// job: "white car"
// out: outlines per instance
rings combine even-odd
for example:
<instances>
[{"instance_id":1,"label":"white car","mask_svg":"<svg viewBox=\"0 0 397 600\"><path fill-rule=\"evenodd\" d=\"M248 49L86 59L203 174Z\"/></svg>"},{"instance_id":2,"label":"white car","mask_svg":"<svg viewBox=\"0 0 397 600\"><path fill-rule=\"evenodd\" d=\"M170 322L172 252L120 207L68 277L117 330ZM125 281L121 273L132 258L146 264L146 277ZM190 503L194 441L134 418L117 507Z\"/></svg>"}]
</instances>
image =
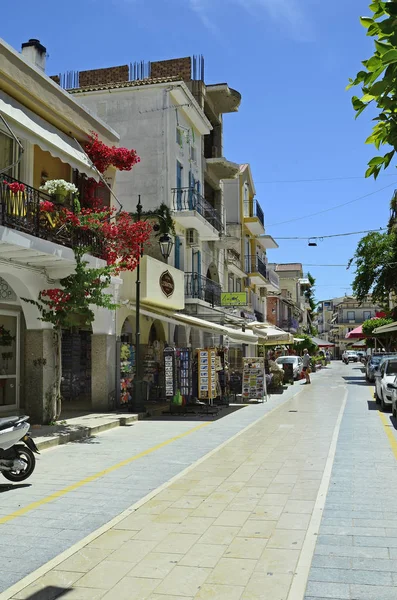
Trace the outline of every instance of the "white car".
<instances>
[{"instance_id":1,"label":"white car","mask_svg":"<svg viewBox=\"0 0 397 600\"><path fill-rule=\"evenodd\" d=\"M356 351L345 350L343 354L342 355L342 361L346 363L344 364L348 364L350 362L358 362L359 358Z\"/></svg>"},{"instance_id":2,"label":"white car","mask_svg":"<svg viewBox=\"0 0 397 600\"><path fill-rule=\"evenodd\" d=\"M276 359L277 364L282 367L283 364L293 364L293 373L294 379L299 380L300 376L302 370L303 362L301 357L290 355L286 356L281 356Z\"/></svg>"},{"instance_id":3,"label":"white car","mask_svg":"<svg viewBox=\"0 0 397 600\"><path fill-rule=\"evenodd\" d=\"M393 398L394 384L397 374L397 358L388 358L381 361L379 368L375 370L375 398L377 403L380 403L382 410L387 410L387 408L392 406Z\"/></svg>"}]
</instances>

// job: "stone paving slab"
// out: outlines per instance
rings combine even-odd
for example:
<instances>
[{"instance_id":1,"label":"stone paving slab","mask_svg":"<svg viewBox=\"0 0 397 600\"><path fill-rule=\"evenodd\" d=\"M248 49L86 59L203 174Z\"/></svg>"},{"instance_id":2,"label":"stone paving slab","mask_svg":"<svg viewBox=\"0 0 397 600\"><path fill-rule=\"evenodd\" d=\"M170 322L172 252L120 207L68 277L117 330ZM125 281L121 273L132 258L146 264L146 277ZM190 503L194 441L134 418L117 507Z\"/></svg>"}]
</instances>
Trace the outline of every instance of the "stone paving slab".
<instances>
[{"instance_id":1,"label":"stone paving slab","mask_svg":"<svg viewBox=\"0 0 397 600\"><path fill-rule=\"evenodd\" d=\"M180 417L137 421L129 426L116 428L94 437L61 446L44 452L39 456L35 472L27 482L20 485L0 484L0 572L4 570L4 576L0 578L0 592L63 552L177 475L193 463L272 410L288 401L300 389L293 385L282 395L272 396L267 403L240 407L218 421L188 420ZM216 487L213 481L196 482L195 496L189 496L188 503L195 503L209 490L214 491ZM168 508L183 495L172 489L164 502L164 508ZM25 561L15 560L21 552L30 559Z\"/></svg>"},{"instance_id":2,"label":"stone paving slab","mask_svg":"<svg viewBox=\"0 0 397 600\"><path fill-rule=\"evenodd\" d=\"M393 511L397 490L396 460L372 397L372 388L365 385L364 375L359 367L349 368L341 373L349 387L347 404L341 425L330 484L308 583L305 600L320 600L324 598L358 600L389 600L397 598L397 580L396 576L397 538L396 519ZM390 430L395 433L393 423L387 414Z\"/></svg>"},{"instance_id":3,"label":"stone paving slab","mask_svg":"<svg viewBox=\"0 0 397 600\"><path fill-rule=\"evenodd\" d=\"M312 386L302 387L297 397L281 404L279 408L212 453L137 509L121 516L113 526L82 543L67 557L59 557L48 572L17 592L11 590L0 596L1 600L7 598L26 599L43 590L43 598L57 598L66 589L68 598L82 598L174 600L181 597L195 599L287 600L290 588L301 553L310 519L314 509L336 424L343 401L340 387L334 394L330 389L335 375L328 369L315 378ZM341 600L349 597L349 584L322 581L311 583L311 597L330 597L328 592L338 592ZM207 435L210 428L205 428L193 439L209 449ZM220 430L212 424L211 436L221 443ZM134 479L126 470L124 482Z\"/></svg>"}]
</instances>

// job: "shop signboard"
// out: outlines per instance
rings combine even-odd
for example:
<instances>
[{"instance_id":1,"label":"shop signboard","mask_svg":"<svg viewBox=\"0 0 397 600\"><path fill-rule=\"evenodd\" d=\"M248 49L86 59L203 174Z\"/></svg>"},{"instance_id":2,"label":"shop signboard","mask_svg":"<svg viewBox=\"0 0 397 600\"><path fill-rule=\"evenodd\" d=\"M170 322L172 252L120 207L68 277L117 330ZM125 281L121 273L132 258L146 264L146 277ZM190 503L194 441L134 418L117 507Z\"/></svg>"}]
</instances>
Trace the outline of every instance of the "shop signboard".
<instances>
[{"instance_id":1,"label":"shop signboard","mask_svg":"<svg viewBox=\"0 0 397 600\"><path fill-rule=\"evenodd\" d=\"M168 270L167 270L161 274L159 280L159 284L162 291L167 298L169 298L174 292L175 288L175 284L174 280L172 276Z\"/></svg>"},{"instance_id":2,"label":"shop signboard","mask_svg":"<svg viewBox=\"0 0 397 600\"><path fill-rule=\"evenodd\" d=\"M170 347L166 347L163 354L164 358L164 365L165 387L165 396L168 398L172 398L175 393L175 384L174 386L175 378L175 352L174 348Z\"/></svg>"},{"instance_id":3,"label":"shop signboard","mask_svg":"<svg viewBox=\"0 0 397 600\"><path fill-rule=\"evenodd\" d=\"M247 297L247 292L222 292L221 295L221 306L225 307L228 306L245 306L248 304Z\"/></svg>"},{"instance_id":4,"label":"shop signboard","mask_svg":"<svg viewBox=\"0 0 397 600\"><path fill-rule=\"evenodd\" d=\"M265 367L265 360L262 356L257 358L243 358L243 373L242 396L244 400L251 400L255 399L264 401L264 398L267 394L266 388Z\"/></svg>"},{"instance_id":5,"label":"shop signboard","mask_svg":"<svg viewBox=\"0 0 397 600\"><path fill-rule=\"evenodd\" d=\"M199 399L204 400L208 400L210 404L216 395L216 379L217 375L216 370L216 353L215 349L198 349L198 391Z\"/></svg>"}]
</instances>

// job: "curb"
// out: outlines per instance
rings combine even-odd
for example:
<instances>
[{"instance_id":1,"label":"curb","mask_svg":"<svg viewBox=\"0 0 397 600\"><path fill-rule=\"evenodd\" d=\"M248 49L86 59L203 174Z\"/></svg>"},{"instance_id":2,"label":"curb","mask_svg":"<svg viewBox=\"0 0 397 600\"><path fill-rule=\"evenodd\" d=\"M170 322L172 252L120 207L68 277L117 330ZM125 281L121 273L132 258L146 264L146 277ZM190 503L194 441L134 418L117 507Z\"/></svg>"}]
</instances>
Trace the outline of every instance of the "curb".
<instances>
[{"instance_id":1,"label":"curb","mask_svg":"<svg viewBox=\"0 0 397 600\"><path fill-rule=\"evenodd\" d=\"M76 426L76 428L66 433L55 434L54 436L44 440L36 441L36 444L39 451L45 450L72 442L89 438L94 436L99 433L105 432L114 428L127 425L147 417L147 413L141 413L141 414L128 417L122 417L120 418L101 425L90 427Z\"/></svg>"}]
</instances>

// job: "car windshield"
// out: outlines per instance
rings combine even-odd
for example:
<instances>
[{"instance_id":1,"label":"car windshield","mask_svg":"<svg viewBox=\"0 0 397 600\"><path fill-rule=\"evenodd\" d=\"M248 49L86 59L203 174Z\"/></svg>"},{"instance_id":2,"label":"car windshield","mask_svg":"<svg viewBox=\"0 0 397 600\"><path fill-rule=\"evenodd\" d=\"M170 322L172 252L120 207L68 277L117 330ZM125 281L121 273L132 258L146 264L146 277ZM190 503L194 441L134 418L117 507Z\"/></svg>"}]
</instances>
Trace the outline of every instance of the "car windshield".
<instances>
[{"instance_id":1,"label":"car windshield","mask_svg":"<svg viewBox=\"0 0 397 600\"><path fill-rule=\"evenodd\" d=\"M388 362L386 369L386 375L397 375L397 361L392 361Z\"/></svg>"},{"instance_id":2,"label":"car windshield","mask_svg":"<svg viewBox=\"0 0 397 600\"><path fill-rule=\"evenodd\" d=\"M382 358L383 357L372 357L371 360L371 364L377 365L381 362Z\"/></svg>"},{"instance_id":3,"label":"car windshield","mask_svg":"<svg viewBox=\"0 0 397 600\"><path fill-rule=\"evenodd\" d=\"M297 361L297 357L285 356L286 357L281 357L277 358L276 362L280 364L281 363L288 364L293 363Z\"/></svg>"}]
</instances>

